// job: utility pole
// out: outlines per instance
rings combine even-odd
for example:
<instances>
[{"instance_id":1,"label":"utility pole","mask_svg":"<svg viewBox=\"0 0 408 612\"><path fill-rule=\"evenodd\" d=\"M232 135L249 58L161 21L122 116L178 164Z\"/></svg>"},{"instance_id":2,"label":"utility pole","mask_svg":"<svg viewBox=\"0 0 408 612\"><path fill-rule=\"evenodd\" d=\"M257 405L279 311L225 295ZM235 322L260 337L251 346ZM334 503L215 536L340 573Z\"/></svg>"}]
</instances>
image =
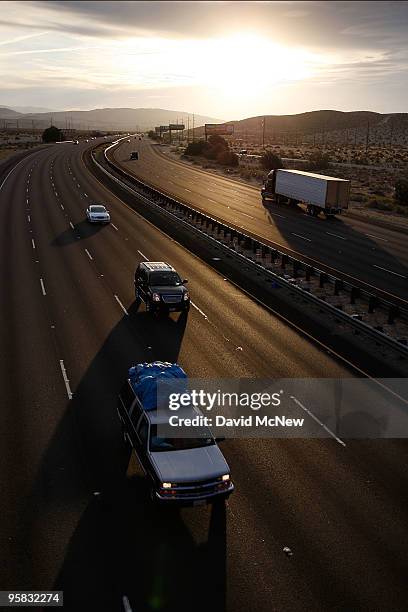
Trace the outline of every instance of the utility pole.
<instances>
[{"instance_id":1,"label":"utility pole","mask_svg":"<svg viewBox=\"0 0 408 612\"><path fill-rule=\"evenodd\" d=\"M190 127L190 118L188 114L187 119L187 144L189 144L189 139L190 141L189 137Z\"/></svg>"},{"instance_id":2,"label":"utility pole","mask_svg":"<svg viewBox=\"0 0 408 612\"><path fill-rule=\"evenodd\" d=\"M265 122L266 120L265 115L262 120L262 147L264 150L265 146Z\"/></svg>"},{"instance_id":3,"label":"utility pole","mask_svg":"<svg viewBox=\"0 0 408 612\"><path fill-rule=\"evenodd\" d=\"M368 151L369 142L370 128L370 124L368 119L367 123L366 140L366 154Z\"/></svg>"},{"instance_id":4,"label":"utility pole","mask_svg":"<svg viewBox=\"0 0 408 612\"><path fill-rule=\"evenodd\" d=\"M193 112L192 121L192 138L193 144L195 140L194 129L194 114Z\"/></svg>"}]
</instances>

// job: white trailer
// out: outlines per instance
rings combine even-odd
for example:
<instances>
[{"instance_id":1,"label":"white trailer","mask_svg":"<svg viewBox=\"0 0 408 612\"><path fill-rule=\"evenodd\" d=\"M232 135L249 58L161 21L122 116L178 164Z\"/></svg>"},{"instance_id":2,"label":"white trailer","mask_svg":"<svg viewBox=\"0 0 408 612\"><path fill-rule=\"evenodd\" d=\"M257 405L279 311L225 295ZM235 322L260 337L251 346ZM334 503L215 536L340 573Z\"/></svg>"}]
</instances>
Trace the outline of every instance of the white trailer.
<instances>
[{"instance_id":1,"label":"white trailer","mask_svg":"<svg viewBox=\"0 0 408 612\"><path fill-rule=\"evenodd\" d=\"M293 204L302 203L306 204L307 213L316 216L323 211L327 217L340 213L348 207L350 192L350 181L346 180L302 171L294 170L279 169L270 171L261 191L262 198L264 202L269 199L279 203L283 202Z\"/></svg>"}]
</instances>

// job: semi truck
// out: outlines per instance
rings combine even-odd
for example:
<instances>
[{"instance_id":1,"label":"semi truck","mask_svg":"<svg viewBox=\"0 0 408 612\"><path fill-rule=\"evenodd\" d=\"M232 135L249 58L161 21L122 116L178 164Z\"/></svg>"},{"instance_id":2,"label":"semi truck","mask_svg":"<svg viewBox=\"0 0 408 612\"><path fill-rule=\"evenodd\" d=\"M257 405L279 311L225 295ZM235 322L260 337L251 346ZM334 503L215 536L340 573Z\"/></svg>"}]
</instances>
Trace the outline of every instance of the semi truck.
<instances>
[{"instance_id":1,"label":"semi truck","mask_svg":"<svg viewBox=\"0 0 408 612\"><path fill-rule=\"evenodd\" d=\"M321 211L328 217L339 214L348 207L350 192L350 180L341 179L297 170L277 169L269 172L261 190L262 201L272 200L277 203L287 203L292 204L305 203L307 215L318 216Z\"/></svg>"}]
</instances>

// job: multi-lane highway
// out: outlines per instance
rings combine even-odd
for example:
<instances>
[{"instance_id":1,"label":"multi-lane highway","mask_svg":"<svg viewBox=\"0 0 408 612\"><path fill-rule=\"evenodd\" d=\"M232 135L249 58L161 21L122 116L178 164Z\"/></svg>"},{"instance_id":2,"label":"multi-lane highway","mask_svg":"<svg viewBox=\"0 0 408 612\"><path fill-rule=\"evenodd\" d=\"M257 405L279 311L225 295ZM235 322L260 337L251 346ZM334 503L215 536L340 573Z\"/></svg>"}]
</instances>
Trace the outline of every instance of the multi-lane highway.
<instances>
[{"instance_id":1,"label":"multi-lane highway","mask_svg":"<svg viewBox=\"0 0 408 612\"><path fill-rule=\"evenodd\" d=\"M254 187L200 170L162 155L159 146L146 139L142 140L132 138L130 144L125 140L113 153L113 159L130 172L174 196L238 227L244 228L256 235L311 258L375 286L406 299L408 295L408 251L406 235L361 221L344 217L329 220L307 216L299 209L275 205L263 206L259 190ZM133 149L140 151L139 161L130 160L130 153Z\"/></svg>"},{"instance_id":2,"label":"multi-lane highway","mask_svg":"<svg viewBox=\"0 0 408 612\"><path fill-rule=\"evenodd\" d=\"M133 459L124 479L125 458L115 406L116 396L130 364L157 359L181 362L190 377L343 378L355 376L355 372L281 321L121 202L87 171L81 157L86 145L66 145L48 148L24 159L1 185L0 195L1 353L0 384L2 395L0 425L2 435L0 517L1 548L0 581L1 589L63 589L66 610L124 610L128 600L132 610L249 610L289 612L300 610L406 610L408 551L405 460L408 451L404 440L339 441L332 437L322 440L230 440L222 448L231 468L237 490L224 507L175 511L154 508L149 501L144 480ZM144 259L169 261L188 280L193 304L188 317L154 318L134 306L133 275L136 264ZM112 222L108 227L88 226L84 211L91 201L108 205ZM159 174L164 166L147 145L142 150L143 167ZM237 210L242 214L242 198L237 196Z\"/></svg>"}]
</instances>

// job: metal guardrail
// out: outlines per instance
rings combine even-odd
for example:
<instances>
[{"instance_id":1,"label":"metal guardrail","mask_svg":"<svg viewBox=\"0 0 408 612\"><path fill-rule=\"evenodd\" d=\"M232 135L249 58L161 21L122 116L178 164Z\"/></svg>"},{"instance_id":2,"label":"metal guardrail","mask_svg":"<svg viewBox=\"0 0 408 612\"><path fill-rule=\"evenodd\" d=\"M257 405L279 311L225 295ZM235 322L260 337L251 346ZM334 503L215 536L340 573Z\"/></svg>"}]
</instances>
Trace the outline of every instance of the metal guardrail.
<instances>
[{"instance_id":1,"label":"metal guardrail","mask_svg":"<svg viewBox=\"0 0 408 612\"><path fill-rule=\"evenodd\" d=\"M362 304L366 305L368 315L380 310L385 314L388 326L394 326L396 319L404 324L408 319L408 311L400 306L328 273L279 251L250 236L182 203L137 179L109 160L107 152L114 144L103 150L106 164L130 184L124 182L103 167L95 158L92 150L92 159L99 169L129 192L143 199L146 204L157 207L162 212L169 215L188 227L190 231L195 230L242 261L248 263L269 276L277 286L289 288L320 308L353 327L357 333L366 334L377 342L394 349L401 357L408 358L408 324L406 328L406 336L396 339L379 328L369 324L363 320ZM331 296L336 297L346 296L348 302L357 310L351 314L344 311L340 304L335 305L321 296L312 294L310 286L312 280L317 281L318 289L323 289L329 285L332 289Z\"/></svg>"}]
</instances>

